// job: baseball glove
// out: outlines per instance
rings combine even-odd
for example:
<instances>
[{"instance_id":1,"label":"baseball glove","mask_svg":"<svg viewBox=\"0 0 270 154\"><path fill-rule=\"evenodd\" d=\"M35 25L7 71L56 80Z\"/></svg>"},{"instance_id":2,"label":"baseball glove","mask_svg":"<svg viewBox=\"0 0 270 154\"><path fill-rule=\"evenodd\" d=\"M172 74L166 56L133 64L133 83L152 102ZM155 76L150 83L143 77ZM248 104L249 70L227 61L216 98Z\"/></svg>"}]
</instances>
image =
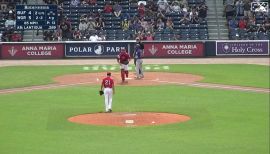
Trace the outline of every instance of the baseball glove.
<instances>
[{"instance_id":1,"label":"baseball glove","mask_svg":"<svg viewBox=\"0 0 270 154\"><path fill-rule=\"evenodd\" d=\"M121 63L125 65L129 64L129 61L128 60L124 61Z\"/></svg>"},{"instance_id":2,"label":"baseball glove","mask_svg":"<svg viewBox=\"0 0 270 154\"><path fill-rule=\"evenodd\" d=\"M100 97L101 96L105 93L101 90L99 92Z\"/></svg>"}]
</instances>

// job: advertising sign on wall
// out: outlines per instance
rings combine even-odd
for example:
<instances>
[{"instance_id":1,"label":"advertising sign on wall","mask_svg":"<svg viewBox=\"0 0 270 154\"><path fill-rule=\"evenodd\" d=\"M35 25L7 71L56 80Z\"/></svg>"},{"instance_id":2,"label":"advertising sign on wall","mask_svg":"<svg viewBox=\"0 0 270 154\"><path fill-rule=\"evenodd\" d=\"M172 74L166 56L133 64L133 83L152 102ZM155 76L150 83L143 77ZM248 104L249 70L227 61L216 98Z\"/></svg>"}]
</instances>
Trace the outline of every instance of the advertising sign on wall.
<instances>
[{"instance_id":1,"label":"advertising sign on wall","mask_svg":"<svg viewBox=\"0 0 270 154\"><path fill-rule=\"evenodd\" d=\"M65 53L66 57L115 57L120 53L121 49L125 49L128 50L128 43L126 42L118 43L120 42L110 42L92 43L87 42L89 43L67 43L65 49Z\"/></svg>"},{"instance_id":2,"label":"advertising sign on wall","mask_svg":"<svg viewBox=\"0 0 270 154\"><path fill-rule=\"evenodd\" d=\"M64 56L64 46L63 44L49 43L42 44L40 43L21 43L17 44L3 44L2 46L2 50L1 57L4 59L50 59L63 58Z\"/></svg>"},{"instance_id":3,"label":"advertising sign on wall","mask_svg":"<svg viewBox=\"0 0 270 154\"><path fill-rule=\"evenodd\" d=\"M251 56L258 55L269 55L269 46L268 41L265 41L257 40L255 41L217 41L216 44L216 55L224 56L225 55L253 55Z\"/></svg>"},{"instance_id":4,"label":"advertising sign on wall","mask_svg":"<svg viewBox=\"0 0 270 154\"><path fill-rule=\"evenodd\" d=\"M204 55L204 44L201 42L148 42L150 43L146 42L144 44L144 57L157 57L162 58L169 57L171 58L176 57L174 58L183 57L203 57Z\"/></svg>"}]
</instances>

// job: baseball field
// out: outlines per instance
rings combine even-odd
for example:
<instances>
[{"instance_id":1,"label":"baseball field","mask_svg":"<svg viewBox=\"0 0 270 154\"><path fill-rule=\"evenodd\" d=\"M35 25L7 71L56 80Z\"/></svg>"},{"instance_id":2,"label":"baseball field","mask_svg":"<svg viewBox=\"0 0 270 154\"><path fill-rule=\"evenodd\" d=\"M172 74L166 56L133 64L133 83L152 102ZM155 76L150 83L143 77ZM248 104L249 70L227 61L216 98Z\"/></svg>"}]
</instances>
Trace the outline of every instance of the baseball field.
<instances>
[{"instance_id":1,"label":"baseball field","mask_svg":"<svg viewBox=\"0 0 270 154\"><path fill-rule=\"evenodd\" d=\"M88 125L69 122L68 118L78 115L104 112L104 97L97 95L100 88L101 75L108 71L117 74L120 68L115 64L93 64L90 59L88 64L70 65L22 65L0 67L0 154L75 154L80 153L93 154L99 153L118 154L147 154L151 153L156 154L263 154L269 154L269 109L270 69L269 65L247 64L150 64L144 63L145 79L135 81L144 83L153 82L160 84L146 84L132 85L133 79L134 66L131 64L131 78L128 84L122 85L116 84L116 93L113 98L113 113L128 113L149 112L170 113L190 116L190 120L184 122L171 124L125 127ZM178 79L172 80L160 77L166 73L174 75L181 74L199 76L201 80L192 82L182 82ZM62 77L69 78L79 75L70 83L59 83L55 78ZM151 79L146 78L149 73L155 74ZM86 77L92 73L91 80ZM159 75L155 75L158 71Z\"/></svg>"}]
</instances>

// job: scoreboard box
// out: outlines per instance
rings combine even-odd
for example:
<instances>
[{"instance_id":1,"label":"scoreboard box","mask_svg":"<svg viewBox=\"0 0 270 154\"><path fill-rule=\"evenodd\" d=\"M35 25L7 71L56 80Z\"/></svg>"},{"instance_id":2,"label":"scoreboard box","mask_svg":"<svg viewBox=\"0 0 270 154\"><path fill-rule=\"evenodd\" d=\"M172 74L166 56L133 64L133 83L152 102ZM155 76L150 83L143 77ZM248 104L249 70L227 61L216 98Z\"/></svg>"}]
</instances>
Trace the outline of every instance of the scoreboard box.
<instances>
[{"instance_id":1,"label":"scoreboard box","mask_svg":"<svg viewBox=\"0 0 270 154\"><path fill-rule=\"evenodd\" d=\"M16 29L19 30L53 30L57 29L57 15L58 17L57 10L57 5L16 5Z\"/></svg>"}]
</instances>

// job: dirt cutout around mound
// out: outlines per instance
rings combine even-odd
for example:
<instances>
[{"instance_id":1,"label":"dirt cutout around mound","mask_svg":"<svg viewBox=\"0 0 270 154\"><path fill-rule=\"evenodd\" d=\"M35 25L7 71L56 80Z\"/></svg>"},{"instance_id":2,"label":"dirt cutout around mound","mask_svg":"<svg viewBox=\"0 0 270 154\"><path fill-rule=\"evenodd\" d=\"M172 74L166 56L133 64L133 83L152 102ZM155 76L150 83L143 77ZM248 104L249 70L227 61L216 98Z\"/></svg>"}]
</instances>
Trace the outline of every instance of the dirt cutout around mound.
<instances>
[{"instance_id":1,"label":"dirt cutout around mound","mask_svg":"<svg viewBox=\"0 0 270 154\"><path fill-rule=\"evenodd\" d=\"M95 125L102 126L112 126L127 127L148 126L152 126L168 124L178 123L187 121L191 119L189 116L176 114L168 113L164 113L144 112L131 112L133 113L125 112L117 112L115 113L98 113L79 115L72 117L69 118L68 121L81 124Z\"/></svg>"},{"instance_id":2,"label":"dirt cutout around mound","mask_svg":"<svg viewBox=\"0 0 270 154\"><path fill-rule=\"evenodd\" d=\"M135 77L134 72L129 72L129 77L125 80L127 81L126 83L122 83L120 73L116 72L117 73L112 72L112 77L115 81L115 84L118 85L142 86L168 84L171 82L183 83L193 83L197 81L199 81L203 79L203 77L196 75L178 73L152 72L148 72L146 73L144 78L140 79L135 79ZM90 73L76 74L60 76L54 78L54 81L61 84L74 84L83 83L91 85L100 85L103 78L106 77L106 72L103 72L99 73Z\"/></svg>"}]
</instances>

